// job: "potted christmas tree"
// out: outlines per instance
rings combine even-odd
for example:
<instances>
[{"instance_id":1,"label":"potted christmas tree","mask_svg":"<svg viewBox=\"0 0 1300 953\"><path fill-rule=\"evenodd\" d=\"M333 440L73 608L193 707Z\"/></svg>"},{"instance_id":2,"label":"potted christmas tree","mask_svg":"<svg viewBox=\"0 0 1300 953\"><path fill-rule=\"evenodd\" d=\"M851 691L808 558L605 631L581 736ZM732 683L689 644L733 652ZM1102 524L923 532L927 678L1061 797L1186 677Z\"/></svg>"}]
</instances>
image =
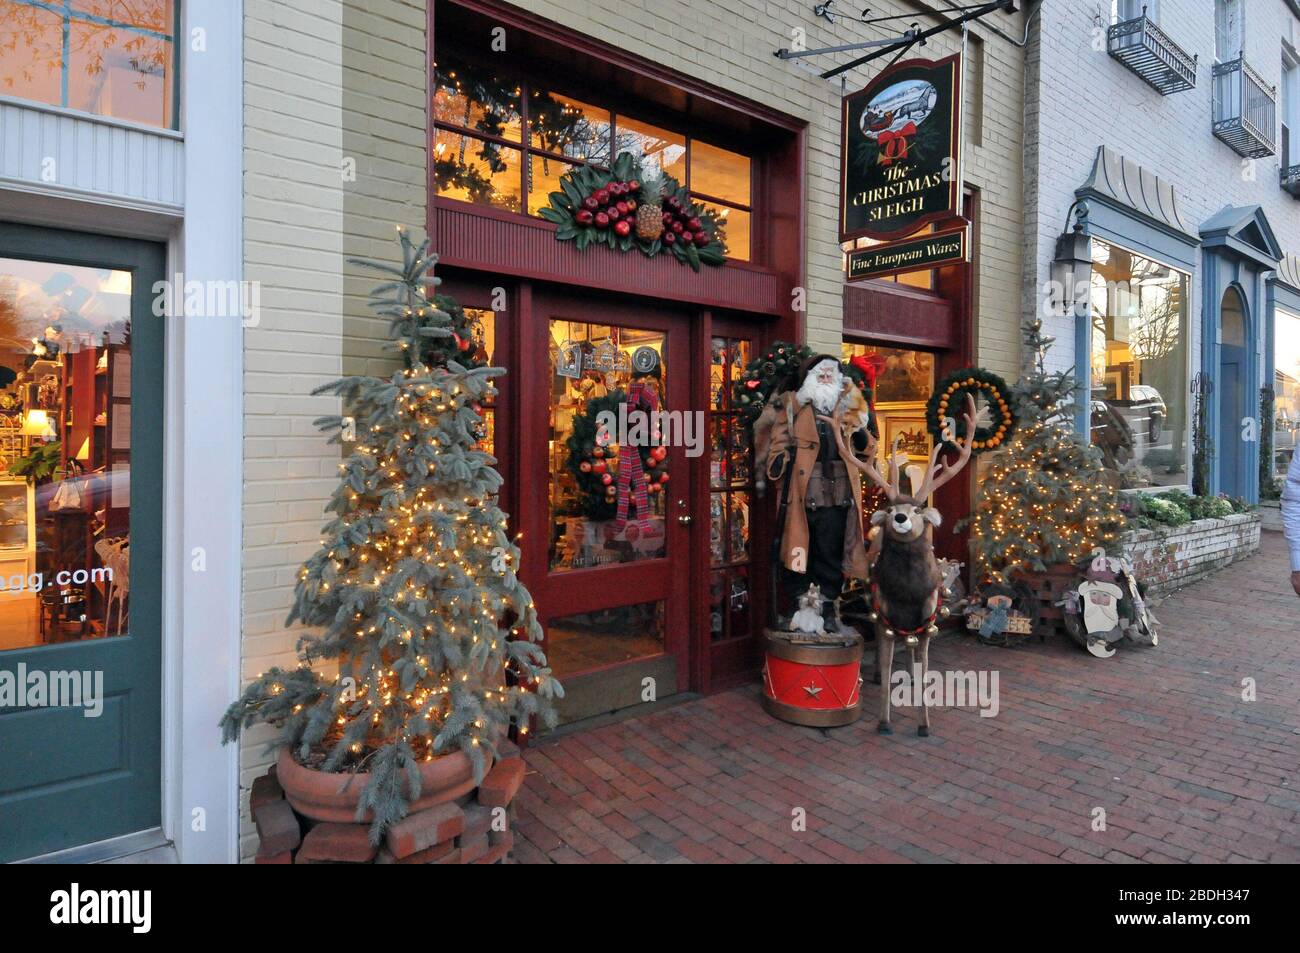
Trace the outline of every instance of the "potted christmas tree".
<instances>
[{"instance_id":1,"label":"potted christmas tree","mask_svg":"<svg viewBox=\"0 0 1300 953\"><path fill-rule=\"evenodd\" d=\"M317 821L367 823L372 844L408 813L459 799L482 782L512 724L524 733L535 716L554 723L549 699L563 695L538 644L542 637L532 599L516 575L520 553L506 536L506 517L494 499L501 480L491 455L475 447L482 437L481 403L496 393L491 381L505 370L477 365L462 311L433 292L440 281L429 273L437 258L400 231L403 265L357 262L389 276L372 294L372 307L391 319L390 334L404 364L392 377L346 376L315 391L342 397L346 416L323 417L315 423L338 443L355 427L356 446L341 466L341 481L326 509L334 515L322 530L322 546L301 568L289 621L322 629L299 640L297 670L271 669L251 683L221 721L227 743L255 722L281 726L283 744L275 778L296 813ZM322 662L338 674L321 673Z\"/></svg>"},{"instance_id":2,"label":"potted christmas tree","mask_svg":"<svg viewBox=\"0 0 1300 953\"><path fill-rule=\"evenodd\" d=\"M998 455L980 482L971 535L978 572L998 584L1016 579L1029 585L1035 594L1036 627L1041 635L1063 616L1057 605L1076 574L1075 564L1100 546L1116 556L1126 524L1114 475L1103 468L1101 452L1074 430L1076 386L1072 370L1048 372L1045 357L1055 339L1042 333L1042 321L1036 318L1023 326L1022 342L1033 359L1029 370L1012 390L1018 427L1006 451Z\"/></svg>"}]
</instances>

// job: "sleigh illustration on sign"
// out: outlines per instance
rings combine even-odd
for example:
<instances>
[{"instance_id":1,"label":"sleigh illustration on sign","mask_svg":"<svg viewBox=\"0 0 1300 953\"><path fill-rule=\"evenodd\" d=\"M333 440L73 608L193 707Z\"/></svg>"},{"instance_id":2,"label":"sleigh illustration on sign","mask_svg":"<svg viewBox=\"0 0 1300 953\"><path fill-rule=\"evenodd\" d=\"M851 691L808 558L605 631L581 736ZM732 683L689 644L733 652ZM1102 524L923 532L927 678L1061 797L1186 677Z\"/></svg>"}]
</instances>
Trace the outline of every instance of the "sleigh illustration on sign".
<instances>
[{"instance_id":1,"label":"sleigh illustration on sign","mask_svg":"<svg viewBox=\"0 0 1300 953\"><path fill-rule=\"evenodd\" d=\"M891 165L894 161L907 158L910 140L917 134L918 128L932 112L938 97L937 91L933 85L923 80L907 80L888 87L872 100L862 114L859 127L867 139L876 142L878 149L876 162L881 165Z\"/></svg>"}]
</instances>

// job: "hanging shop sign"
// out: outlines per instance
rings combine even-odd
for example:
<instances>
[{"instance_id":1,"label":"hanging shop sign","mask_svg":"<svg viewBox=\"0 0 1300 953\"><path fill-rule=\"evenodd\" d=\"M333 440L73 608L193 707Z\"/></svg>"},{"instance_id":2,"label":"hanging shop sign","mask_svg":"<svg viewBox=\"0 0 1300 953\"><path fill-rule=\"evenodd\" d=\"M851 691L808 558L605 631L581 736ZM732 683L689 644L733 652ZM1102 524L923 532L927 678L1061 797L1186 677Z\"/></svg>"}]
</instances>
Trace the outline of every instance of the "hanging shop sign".
<instances>
[{"instance_id":1,"label":"hanging shop sign","mask_svg":"<svg viewBox=\"0 0 1300 953\"><path fill-rule=\"evenodd\" d=\"M943 265L966 261L968 257L968 228L963 226L911 238L855 250L848 254L847 281L860 280L932 268Z\"/></svg>"},{"instance_id":2,"label":"hanging shop sign","mask_svg":"<svg viewBox=\"0 0 1300 953\"><path fill-rule=\"evenodd\" d=\"M841 242L860 237L888 240L909 236L928 223L960 215L960 175L959 158L961 109L960 54L937 60L907 60L886 69L863 89L844 97L842 120Z\"/></svg>"}]
</instances>

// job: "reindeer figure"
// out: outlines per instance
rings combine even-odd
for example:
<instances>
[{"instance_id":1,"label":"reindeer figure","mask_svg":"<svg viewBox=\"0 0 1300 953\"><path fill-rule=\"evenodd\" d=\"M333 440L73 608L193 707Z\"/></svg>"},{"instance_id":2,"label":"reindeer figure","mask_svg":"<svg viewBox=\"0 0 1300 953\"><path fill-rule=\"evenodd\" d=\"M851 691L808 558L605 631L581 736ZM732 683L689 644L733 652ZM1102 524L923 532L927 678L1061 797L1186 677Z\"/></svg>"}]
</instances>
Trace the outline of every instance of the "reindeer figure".
<instances>
[{"instance_id":1,"label":"reindeer figure","mask_svg":"<svg viewBox=\"0 0 1300 953\"><path fill-rule=\"evenodd\" d=\"M875 442L869 443L864 460L845 452L863 474L884 491L888 502L870 518L876 528L870 554L871 618L876 628L878 656L877 678L881 683L881 715L877 732L892 735L890 683L896 640L901 635L909 649L913 676L923 679L928 667L929 638L937 632L936 619L947 610L941 607L943 575L933 551L932 528L941 524L940 513L925 503L931 494L958 474L970 460L976 426L975 402L968 394L965 417L966 433L955 462L940 461L944 443L940 440L933 449L919 486L910 495L900 491L897 440L890 457L889 477L884 479L875 466ZM917 735L930 736L929 712L922 693L922 722ZM842 445L841 431L836 420L833 432Z\"/></svg>"}]
</instances>

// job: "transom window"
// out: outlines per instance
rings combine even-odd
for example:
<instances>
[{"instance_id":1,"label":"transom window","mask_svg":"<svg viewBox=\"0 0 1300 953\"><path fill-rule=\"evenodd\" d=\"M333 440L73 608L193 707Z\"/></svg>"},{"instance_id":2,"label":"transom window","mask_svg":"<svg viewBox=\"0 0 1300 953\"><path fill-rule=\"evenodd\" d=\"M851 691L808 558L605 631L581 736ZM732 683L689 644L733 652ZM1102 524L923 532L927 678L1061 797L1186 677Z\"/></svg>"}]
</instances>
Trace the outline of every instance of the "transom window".
<instances>
[{"instance_id":1,"label":"transom window","mask_svg":"<svg viewBox=\"0 0 1300 953\"><path fill-rule=\"evenodd\" d=\"M0 94L158 127L176 127L175 94L175 39L177 10L174 0L0 0Z\"/></svg>"},{"instance_id":2,"label":"transom window","mask_svg":"<svg viewBox=\"0 0 1300 953\"><path fill-rule=\"evenodd\" d=\"M694 201L718 215L719 237L729 258L749 260L752 254L752 163L750 157L615 111L606 105L556 92L540 81L522 82L439 48L433 84L434 139L431 158L438 196L534 216L548 202L548 193L559 190L559 177L583 162L604 168L625 150L639 157L644 167L658 167L687 187Z\"/></svg>"}]
</instances>

